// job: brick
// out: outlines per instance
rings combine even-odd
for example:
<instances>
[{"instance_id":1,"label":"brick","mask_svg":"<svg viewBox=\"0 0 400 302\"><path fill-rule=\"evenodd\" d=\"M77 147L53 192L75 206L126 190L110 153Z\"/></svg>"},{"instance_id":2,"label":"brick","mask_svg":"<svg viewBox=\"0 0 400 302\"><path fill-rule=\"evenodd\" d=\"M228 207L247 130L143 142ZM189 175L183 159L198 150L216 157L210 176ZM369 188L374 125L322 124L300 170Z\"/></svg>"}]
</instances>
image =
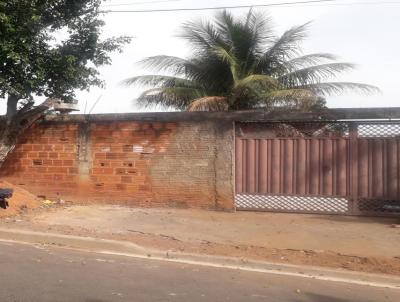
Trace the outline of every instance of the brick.
<instances>
[{"instance_id":1,"label":"brick","mask_svg":"<svg viewBox=\"0 0 400 302\"><path fill-rule=\"evenodd\" d=\"M43 145L33 145L32 148L33 146L33 151L41 151L45 148L44 147Z\"/></svg>"},{"instance_id":2,"label":"brick","mask_svg":"<svg viewBox=\"0 0 400 302\"><path fill-rule=\"evenodd\" d=\"M49 140L48 138L44 137L40 137L36 142L37 143L41 143L39 144L44 145L48 144Z\"/></svg>"},{"instance_id":3,"label":"brick","mask_svg":"<svg viewBox=\"0 0 400 302\"><path fill-rule=\"evenodd\" d=\"M54 174L53 176L53 180L58 182L64 180L64 175L60 174Z\"/></svg>"},{"instance_id":4,"label":"brick","mask_svg":"<svg viewBox=\"0 0 400 302\"><path fill-rule=\"evenodd\" d=\"M123 131L116 132L116 133L112 135L118 139L118 141L122 142L126 139L132 137L133 134L132 131L127 130L123 130Z\"/></svg>"},{"instance_id":5,"label":"brick","mask_svg":"<svg viewBox=\"0 0 400 302\"><path fill-rule=\"evenodd\" d=\"M67 144L73 141L71 138L65 137L61 137L57 140L56 141L60 143Z\"/></svg>"},{"instance_id":6,"label":"brick","mask_svg":"<svg viewBox=\"0 0 400 302\"><path fill-rule=\"evenodd\" d=\"M66 137L76 138L78 131L76 130L66 130L64 131L63 132L63 136Z\"/></svg>"},{"instance_id":7,"label":"brick","mask_svg":"<svg viewBox=\"0 0 400 302\"><path fill-rule=\"evenodd\" d=\"M59 158L59 154L56 152L49 152L48 155L49 158L55 159Z\"/></svg>"},{"instance_id":8,"label":"brick","mask_svg":"<svg viewBox=\"0 0 400 302\"><path fill-rule=\"evenodd\" d=\"M135 166L135 163L133 162L124 162L122 163L123 167L131 168Z\"/></svg>"},{"instance_id":9,"label":"brick","mask_svg":"<svg viewBox=\"0 0 400 302\"><path fill-rule=\"evenodd\" d=\"M75 159L77 156L77 154L73 153L66 153L62 152L64 153L58 153L58 158L61 159Z\"/></svg>"},{"instance_id":10,"label":"brick","mask_svg":"<svg viewBox=\"0 0 400 302\"><path fill-rule=\"evenodd\" d=\"M78 180L76 175L74 174L78 174L78 172L74 173L70 173L72 172L70 170L74 168L70 168L69 170L69 174L68 175L64 175L64 180L71 182L74 182L76 185L78 182Z\"/></svg>"},{"instance_id":11,"label":"brick","mask_svg":"<svg viewBox=\"0 0 400 302\"><path fill-rule=\"evenodd\" d=\"M64 152L75 152L75 150L76 146L74 145L65 145L64 148Z\"/></svg>"},{"instance_id":12,"label":"brick","mask_svg":"<svg viewBox=\"0 0 400 302\"><path fill-rule=\"evenodd\" d=\"M19 157L18 159L17 157L17 161L23 166L31 165L32 161L32 160L27 158L23 158Z\"/></svg>"},{"instance_id":13,"label":"brick","mask_svg":"<svg viewBox=\"0 0 400 302\"><path fill-rule=\"evenodd\" d=\"M43 148L44 151L55 151L53 147L53 145L44 145Z\"/></svg>"},{"instance_id":14,"label":"brick","mask_svg":"<svg viewBox=\"0 0 400 302\"><path fill-rule=\"evenodd\" d=\"M149 191L150 190L150 186L146 185L139 185L139 190L142 191Z\"/></svg>"},{"instance_id":15,"label":"brick","mask_svg":"<svg viewBox=\"0 0 400 302\"><path fill-rule=\"evenodd\" d=\"M96 160L93 162L93 166L96 167L110 167L110 162L108 161L104 161Z\"/></svg>"},{"instance_id":16,"label":"brick","mask_svg":"<svg viewBox=\"0 0 400 302\"><path fill-rule=\"evenodd\" d=\"M127 154L125 153L106 153L106 159L123 159L127 158Z\"/></svg>"},{"instance_id":17,"label":"brick","mask_svg":"<svg viewBox=\"0 0 400 302\"><path fill-rule=\"evenodd\" d=\"M35 166L31 168L32 173L33 172L40 173L45 173L49 170L46 170L49 168L42 166Z\"/></svg>"},{"instance_id":18,"label":"brick","mask_svg":"<svg viewBox=\"0 0 400 302\"><path fill-rule=\"evenodd\" d=\"M122 184L116 184L116 189L120 191L125 191L126 189L126 185Z\"/></svg>"},{"instance_id":19,"label":"brick","mask_svg":"<svg viewBox=\"0 0 400 302\"><path fill-rule=\"evenodd\" d=\"M122 176L121 178L121 182L124 183L132 183L133 178L129 176Z\"/></svg>"},{"instance_id":20,"label":"brick","mask_svg":"<svg viewBox=\"0 0 400 302\"><path fill-rule=\"evenodd\" d=\"M38 124L29 129L20 140L14 151L9 157L0 171L0 176L22 183L35 194L53 195L59 198L74 200L113 202L132 205L181 206L212 208L231 209L233 196L232 173L233 128L231 123L227 126L211 121L178 123L170 122L161 122L115 121L117 122L94 123L89 125L91 130L87 158L88 162L79 162L78 133L80 125L71 123ZM89 163L89 176L85 167ZM37 161L38 165L34 165L33 161ZM84 189L77 190L78 186Z\"/></svg>"},{"instance_id":21,"label":"brick","mask_svg":"<svg viewBox=\"0 0 400 302\"><path fill-rule=\"evenodd\" d=\"M95 153L94 156L95 159L98 160L104 159L105 161L106 157L106 153Z\"/></svg>"},{"instance_id":22,"label":"brick","mask_svg":"<svg viewBox=\"0 0 400 302\"><path fill-rule=\"evenodd\" d=\"M133 150L133 145L123 145L122 150L124 152L132 152Z\"/></svg>"},{"instance_id":23,"label":"brick","mask_svg":"<svg viewBox=\"0 0 400 302\"><path fill-rule=\"evenodd\" d=\"M121 180L120 176L115 175L111 175L99 174L95 176L97 181L99 182L110 183L120 183L121 181Z\"/></svg>"},{"instance_id":24,"label":"brick","mask_svg":"<svg viewBox=\"0 0 400 302\"><path fill-rule=\"evenodd\" d=\"M27 154L28 158L38 158L39 156L38 152L28 152Z\"/></svg>"},{"instance_id":25,"label":"brick","mask_svg":"<svg viewBox=\"0 0 400 302\"><path fill-rule=\"evenodd\" d=\"M33 160L32 162L33 166L42 166L43 165L43 161L41 160Z\"/></svg>"},{"instance_id":26,"label":"brick","mask_svg":"<svg viewBox=\"0 0 400 302\"><path fill-rule=\"evenodd\" d=\"M26 152L27 151L32 151L33 149L33 145L27 144L25 144L20 147L22 147L22 151Z\"/></svg>"},{"instance_id":27,"label":"brick","mask_svg":"<svg viewBox=\"0 0 400 302\"><path fill-rule=\"evenodd\" d=\"M68 173L71 174L78 174L79 172L78 168L74 167L70 168L68 168Z\"/></svg>"},{"instance_id":28,"label":"brick","mask_svg":"<svg viewBox=\"0 0 400 302\"><path fill-rule=\"evenodd\" d=\"M111 165L110 166L115 168L118 167L123 167L123 161L117 160L111 160L113 161L109 161L107 162Z\"/></svg>"},{"instance_id":29,"label":"brick","mask_svg":"<svg viewBox=\"0 0 400 302\"><path fill-rule=\"evenodd\" d=\"M93 131L92 134L94 136L97 138L103 138L108 137L112 135L112 131L106 130L95 130L97 131Z\"/></svg>"},{"instance_id":30,"label":"brick","mask_svg":"<svg viewBox=\"0 0 400 302\"><path fill-rule=\"evenodd\" d=\"M53 160L51 161L53 161L53 165L56 166L61 167L59 166L63 166L63 160L55 159Z\"/></svg>"},{"instance_id":31,"label":"brick","mask_svg":"<svg viewBox=\"0 0 400 302\"><path fill-rule=\"evenodd\" d=\"M48 153L46 152L39 152L38 154L38 158L45 159L49 158L48 157Z\"/></svg>"},{"instance_id":32,"label":"brick","mask_svg":"<svg viewBox=\"0 0 400 302\"><path fill-rule=\"evenodd\" d=\"M155 136L156 135L156 131L152 129L147 129L144 134L146 137L150 139L150 138Z\"/></svg>"},{"instance_id":33,"label":"brick","mask_svg":"<svg viewBox=\"0 0 400 302\"><path fill-rule=\"evenodd\" d=\"M127 173L125 168L117 168L116 170L115 168L115 173L118 174L126 174Z\"/></svg>"},{"instance_id":34,"label":"brick","mask_svg":"<svg viewBox=\"0 0 400 302\"><path fill-rule=\"evenodd\" d=\"M62 163L63 166L73 166L74 164L74 160L63 160Z\"/></svg>"},{"instance_id":35,"label":"brick","mask_svg":"<svg viewBox=\"0 0 400 302\"><path fill-rule=\"evenodd\" d=\"M45 159L41 160L43 161L43 165L49 166L53 165L53 160Z\"/></svg>"},{"instance_id":36,"label":"brick","mask_svg":"<svg viewBox=\"0 0 400 302\"><path fill-rule=\"evenodd\" d=\"M165 127L168 129L173 130L175 130L177 128L177 124L175 123L166 123Z\"/></svg>"},{"instance_id":37,"label":"brick","mask_svg":"<svg viewBox=\"0 0 400 302\"><path fill-rule=\"evenodd\" d=\"M140 129L140 123L132 122L118 122L117 125L118 129L123 130L131 130Z\"/></svg>"},{"instance_id":38,"label":"brick","mask_svg":"<svg viewBox=\"0 0 400 302\"><path fill-rule=\"evenodd\" d=\"M53 173L67 174L68 172L68 168L64 167L48 167L47 170L48 172Z\"/></svg>"},{"instance_id":39,"label":"brick","mask_svg":"<svg viewBox=\"0 0 400 302\"><path fill-rule=\"evenodd\" d=\"M159 131L160 130L164 128L165 126L165 124L160 122L155 122L152 124L152 128Z\"/></svg>"},{"instance_id":40,"label":"brick","mask_svg":"<svg viewBox=\"0 0 400 302\"><path fill-rule=\"evenodd\" d=\"M113 174L114 170L113 168L93 168L92 170L92 174L94 175L101 174Z\"/></svg>"}]
</instances>

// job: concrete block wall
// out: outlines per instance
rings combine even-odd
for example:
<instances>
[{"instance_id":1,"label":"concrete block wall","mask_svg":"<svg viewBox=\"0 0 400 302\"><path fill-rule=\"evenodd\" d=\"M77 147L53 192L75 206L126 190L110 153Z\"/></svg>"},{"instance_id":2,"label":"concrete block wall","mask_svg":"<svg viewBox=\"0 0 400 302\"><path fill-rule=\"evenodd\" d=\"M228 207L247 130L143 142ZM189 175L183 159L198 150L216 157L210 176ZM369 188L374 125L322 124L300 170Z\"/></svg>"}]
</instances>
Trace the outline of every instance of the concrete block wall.
<instances>
[{"instance_id":1,"label":"concrete block wall","mask_svg":"<svg viewBox=\"0 0 400 302\"><path fill-rule=\"evenodd\" d=\"M1 177L16 184L22 185L37 195L85 203L96 202L156 207L161 206L186 207L228 210L234 210L233 142L235 137L233 123L228 121L162 121L111 121L103 122L75 121L65 122L47 122L36 125L25 134L0 171Z\"/></svg>"}]
</instances>

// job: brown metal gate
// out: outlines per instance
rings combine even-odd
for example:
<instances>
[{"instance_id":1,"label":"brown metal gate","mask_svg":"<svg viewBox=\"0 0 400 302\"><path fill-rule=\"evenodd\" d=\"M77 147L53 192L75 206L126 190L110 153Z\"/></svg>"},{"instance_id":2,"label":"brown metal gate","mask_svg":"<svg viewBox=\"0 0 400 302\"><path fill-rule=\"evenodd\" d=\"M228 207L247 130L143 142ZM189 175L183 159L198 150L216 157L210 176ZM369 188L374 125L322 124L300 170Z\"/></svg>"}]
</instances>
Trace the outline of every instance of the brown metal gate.
<instances>
[{"instance_id":1,"label":"brown metal gate","mask_svg":"<svg viewBox=\"0 0 400 302\"><path fill-rule=\"evenodd\" d=\"M391 121L379 122L362 122L259 123L237 123L236 154L236 207L240 210L253 210L358 215L392 215L400 213L400 123Z\"/></svg>"}]
</instances>

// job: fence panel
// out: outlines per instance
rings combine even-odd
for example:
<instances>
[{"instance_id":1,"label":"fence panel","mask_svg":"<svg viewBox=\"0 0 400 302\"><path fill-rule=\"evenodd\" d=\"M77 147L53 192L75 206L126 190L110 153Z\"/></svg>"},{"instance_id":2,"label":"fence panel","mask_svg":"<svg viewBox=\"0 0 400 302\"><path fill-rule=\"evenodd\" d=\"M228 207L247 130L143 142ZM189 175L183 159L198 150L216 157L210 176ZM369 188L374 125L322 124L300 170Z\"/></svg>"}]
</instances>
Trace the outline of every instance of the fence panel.
<instances>
[{"instance_id":1,"label":"fence panel","mask_svg":"<svg viewBox=\"0 0 400 302\"><path fill-rule=\"evenodd\" d=\"M365 215L400 214L400 124L393 122L380 123L364 122L296 123L245 124L238 125L240 131L236 139L236 209L296 212ZM253 131L255 126L258 131Z\"/></svg>"}]
</instances>

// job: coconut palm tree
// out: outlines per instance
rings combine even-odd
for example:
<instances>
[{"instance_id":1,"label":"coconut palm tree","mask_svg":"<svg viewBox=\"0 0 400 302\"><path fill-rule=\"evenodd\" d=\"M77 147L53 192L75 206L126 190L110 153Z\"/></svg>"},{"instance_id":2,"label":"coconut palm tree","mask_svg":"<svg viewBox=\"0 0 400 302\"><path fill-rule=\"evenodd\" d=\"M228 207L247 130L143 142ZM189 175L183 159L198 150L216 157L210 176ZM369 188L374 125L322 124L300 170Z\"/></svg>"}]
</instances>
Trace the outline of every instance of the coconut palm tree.
<instances>
[{"instance_id":1,"label":"coconut palm tree","mask_svg":"<svg viewBox=\"0 0 400 302\"><path fill-rule=\"evenodd\" d=\"M214 20L207 22L201 21L184 23L180 36L188 41L194 53L187 59L164 55L149 57L140 62L146 67L153 70L155 74L132 77L123 81L127 85L142 85L150 88L142 93L137 100L140 105L147 106L160 105L164 107L182 110L199 111L241 110L260 108L269 109L279 107L302 110L316 110L325 106L325 98L330 95L354 90L359 92L368 93L379 91L375 86L357 83L329 81L342 72L353 69L354 65L350 63L336 62L336 56L326 53L320 53L303 55L300 44L306 37L309 23L289 29L278 37L273 33L270 18L265 15L251 11L243 18L236 19L227 10L217 14Z\"/></svg>"}]
</instances>

